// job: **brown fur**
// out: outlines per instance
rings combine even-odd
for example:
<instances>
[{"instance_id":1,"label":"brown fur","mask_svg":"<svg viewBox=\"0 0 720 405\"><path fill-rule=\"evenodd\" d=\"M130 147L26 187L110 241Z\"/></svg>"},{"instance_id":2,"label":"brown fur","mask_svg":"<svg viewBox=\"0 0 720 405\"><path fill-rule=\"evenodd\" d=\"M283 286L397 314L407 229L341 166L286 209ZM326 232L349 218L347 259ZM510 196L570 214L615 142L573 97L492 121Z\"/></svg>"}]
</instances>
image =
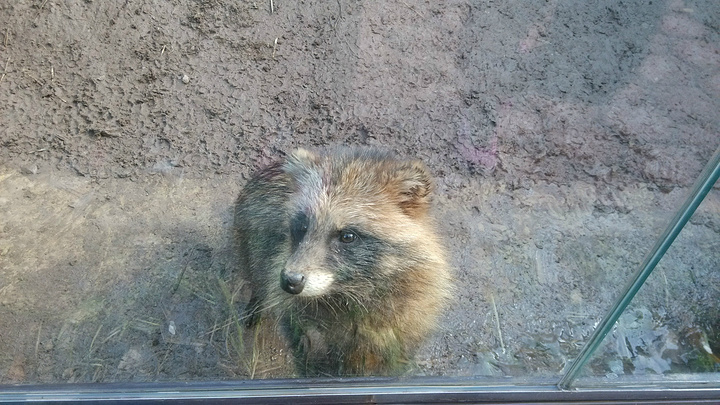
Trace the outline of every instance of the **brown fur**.
<instances>
[{"instance_id":1,"label":"brown fur","mask_svg":"<svg viewBox=\"0 0 720 405\"><path fill-rule=\"evenodd\" d=\"M422 162L397 160L382 152L355 149L339 151L323 157L300 148L284 162L259 170L246 185L235 206L235 234L241 268L254 293L248 308L248 324L252 326L261 314L266 313L279 320L293 348L300 372L305 375L345 375L396 374L405 369L419 346L435 326L450 290L450 273L429 212L432 183L428 170Z\"/></svg>"}]
</instances>

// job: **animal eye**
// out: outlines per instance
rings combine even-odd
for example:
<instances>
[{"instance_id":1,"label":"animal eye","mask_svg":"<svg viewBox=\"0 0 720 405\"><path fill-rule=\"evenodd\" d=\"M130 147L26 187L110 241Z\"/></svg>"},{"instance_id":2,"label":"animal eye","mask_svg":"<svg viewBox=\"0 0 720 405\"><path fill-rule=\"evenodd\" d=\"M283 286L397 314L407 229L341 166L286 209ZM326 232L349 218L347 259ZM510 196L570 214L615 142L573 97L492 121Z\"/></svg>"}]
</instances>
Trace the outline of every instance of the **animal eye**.
<instances>
[{"instance_id":1,"label":"animal eye","mask_svg":"<svg viewBox=\"0 0 720 405\"><path fill-rule=\"evenodd\" d=\"M342 231L340 234L340 238L339 238L342 243L350 243L354 242L357 238L357 236L354 232L350 231Z\"/></svg>"}]
</instances>

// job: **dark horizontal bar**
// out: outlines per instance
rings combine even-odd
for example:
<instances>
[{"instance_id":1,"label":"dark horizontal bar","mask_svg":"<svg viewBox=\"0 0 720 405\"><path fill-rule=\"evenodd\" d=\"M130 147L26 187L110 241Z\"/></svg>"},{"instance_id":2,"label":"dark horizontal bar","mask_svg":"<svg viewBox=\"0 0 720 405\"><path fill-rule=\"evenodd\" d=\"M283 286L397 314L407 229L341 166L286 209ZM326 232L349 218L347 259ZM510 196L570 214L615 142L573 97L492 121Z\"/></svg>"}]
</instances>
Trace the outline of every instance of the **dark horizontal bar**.
<instances>
[{"instance_id":1,"label":"dark horizontal bar","mask_svg":"<svg viewBox=\"0 0 720 405\"><path fill-rule=\"evenodd\" d=\"M677 381L662 379L631 379L622 384L608 384L606 380L599 379L593 388L570 390L559 390L554 379L539 380L513 379L485 380L449 378L416 378L408 379L386 378L352 379L247 380L243 381L170 383L131 383L46 385L0 385L0 403L17 403L29 401L40 403L75 402L112 404L141 403L146 404L173 403L296 403L300 404L311 403L355 404L360 403L478 403L483 404L548 403L720 403L720 379L710 374Z\"/></svg>"}]
</instances>

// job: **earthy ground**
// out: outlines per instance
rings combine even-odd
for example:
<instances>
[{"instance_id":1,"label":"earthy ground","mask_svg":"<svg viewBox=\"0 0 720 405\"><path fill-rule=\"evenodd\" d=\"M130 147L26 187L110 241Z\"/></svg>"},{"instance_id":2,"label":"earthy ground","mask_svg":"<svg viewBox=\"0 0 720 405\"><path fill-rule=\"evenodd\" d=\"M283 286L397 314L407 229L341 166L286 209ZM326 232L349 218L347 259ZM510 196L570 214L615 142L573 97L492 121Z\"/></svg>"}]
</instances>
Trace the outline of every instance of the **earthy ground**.
<instances>
[{"instance_id":1,"label":"earthy ground","mask_svg":"<svg viewBox=\"0 0 720 405\"><path fill-rule=\"evenodd\" d=\"M439 330L419 356L413 374L476 376L554 376L562 372L642 260L720 142L720 3L714 0L603 2L542 0L361 2L353 0L322 1L140 0L113 1L19 0L0 4L0 383L187 380L288 376L287 353L280 342L243 330L236 318L244 297L226 249L230 205L254 166L300 146L319 148L341 144L377 146L427 161L437 178L436 210L458 280L456 297ZM718 370L720 347L720 191L715 187L592 364L591 371L599 376Z\"/></svg>"}]
</instances>

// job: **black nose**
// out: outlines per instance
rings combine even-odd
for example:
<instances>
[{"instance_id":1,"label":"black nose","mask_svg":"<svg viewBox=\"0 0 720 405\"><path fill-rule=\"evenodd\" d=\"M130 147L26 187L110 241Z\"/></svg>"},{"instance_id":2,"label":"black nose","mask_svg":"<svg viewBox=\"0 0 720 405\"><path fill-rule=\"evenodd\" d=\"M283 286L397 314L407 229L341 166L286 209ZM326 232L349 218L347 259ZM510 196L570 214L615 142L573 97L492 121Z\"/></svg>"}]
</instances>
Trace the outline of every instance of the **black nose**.
<instances>
[{"instance_id":1,"label":"black nose","mask_svg":"<svg viewBox=\"0 0 720 405\"><path fill-rule=\"evenodd\" d=\"M297 294L301 293L304 287L305 283L305 278L303 274L297 273L287 272L283 272L281 276L281 287L287 292L291 294Z\"/></svg>"}]
</instances>

